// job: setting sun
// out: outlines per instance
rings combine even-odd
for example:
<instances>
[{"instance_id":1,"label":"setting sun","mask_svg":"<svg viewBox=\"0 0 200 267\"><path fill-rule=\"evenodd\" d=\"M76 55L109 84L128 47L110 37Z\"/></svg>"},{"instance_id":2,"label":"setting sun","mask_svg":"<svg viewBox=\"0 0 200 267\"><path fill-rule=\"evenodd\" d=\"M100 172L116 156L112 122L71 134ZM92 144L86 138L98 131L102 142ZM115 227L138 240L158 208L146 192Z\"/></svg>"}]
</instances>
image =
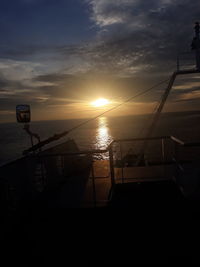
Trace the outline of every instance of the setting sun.
<instances>
[{"instance_id":1,"label":"setting sun","mask_svg":"<svg viewBox=\"0 0 200 267\"><path fill-rule=\"evenodd\" d=\"M102 98L96 100L92 102L91 101L91 105L95 107L101 107L106 105L110 103L109 100Z\"/></svg>"}]
</instances>

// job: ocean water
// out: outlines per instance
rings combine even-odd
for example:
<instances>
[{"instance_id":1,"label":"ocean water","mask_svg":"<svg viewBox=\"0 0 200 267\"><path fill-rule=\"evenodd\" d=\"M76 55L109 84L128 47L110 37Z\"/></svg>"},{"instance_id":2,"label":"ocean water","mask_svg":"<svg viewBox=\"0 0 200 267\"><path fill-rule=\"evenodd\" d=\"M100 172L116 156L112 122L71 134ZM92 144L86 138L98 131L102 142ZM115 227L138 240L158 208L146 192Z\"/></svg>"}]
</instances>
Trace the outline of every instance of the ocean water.
<instances>
[{"instance_id":1,"label":"ocean water","mask_svg":"<svg viewBox=\"0 0 200 267\"><path fill-rule=\"evenodd\" d=\"M58 141L52 143L50 146L63 142L70 138L75 140L81 150L100 149L105 149L113 139L118 139L135 138L145 136L147 130L152 120L152 115L139 115L135 116L113 117L106 117L104 116L85 125L77 129ZM199 124L200 120L200 112L183 112L179 113L167 113L162 115L156 128L153 136L166 135L172 135L184 140L185 141L194 141L198 140L200 132L200 128ZM30 137L24 132L22 124L12 123L8 123L6 124L0 124L0 165L17 158L21 157L23 151L31 146ZM84 121L85 120L59 120L55 121L31 122L31 129L32 131L39 134L42 140L50 137L57 133L59 133L68 130Z\"/></svg>"}]
</instances>

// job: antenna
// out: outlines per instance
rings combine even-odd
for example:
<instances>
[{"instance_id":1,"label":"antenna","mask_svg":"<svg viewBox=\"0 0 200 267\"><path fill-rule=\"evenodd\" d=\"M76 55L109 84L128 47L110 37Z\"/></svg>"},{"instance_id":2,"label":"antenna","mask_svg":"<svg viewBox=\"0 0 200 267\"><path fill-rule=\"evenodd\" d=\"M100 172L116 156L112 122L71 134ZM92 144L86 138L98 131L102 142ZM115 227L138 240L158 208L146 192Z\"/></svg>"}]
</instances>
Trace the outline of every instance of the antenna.
<instances>
[{"instance_id":1,"label":"antenna","mask_svg":"<svg viewBox=\"0 0 200 267\"><path fill-rule=\"evenodd\" d=\"M196 56L196 68L199 72L200 70L200 35L199 37L200 33L200 26L199 22L196 22L195 25L194 29L195 31L195 37L193 39L191 47L192 47L192 50L195 50Z\"/></svg>"}]
</instances>

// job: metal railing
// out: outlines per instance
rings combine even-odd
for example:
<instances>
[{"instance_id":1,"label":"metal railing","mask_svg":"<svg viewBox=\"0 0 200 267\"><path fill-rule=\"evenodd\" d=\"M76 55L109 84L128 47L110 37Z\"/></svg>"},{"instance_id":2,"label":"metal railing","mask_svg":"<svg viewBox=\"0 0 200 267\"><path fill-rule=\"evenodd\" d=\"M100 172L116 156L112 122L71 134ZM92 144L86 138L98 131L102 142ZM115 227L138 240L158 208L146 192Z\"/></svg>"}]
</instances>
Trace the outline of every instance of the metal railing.
<instances>
[{"instance_id":1,"label":"metal railing","mask_svg":"<svg viewBox=\"0 0 200 267\"><path fill-rule=\"evenodd\" d=\"M78 183L76 184L77 188L80 186L81 180L85 180L85 184L81 186L86 186L82 189L82 193L86 192L88 194L92 193L92 203L85 203L83 198L83 205L96 207L102 202L106 203L107 199L103 200L98 200L97 181L103 179L110 179L112 185L113 181L114 183L113 177L114 169L113 171L112 156L112 150L108 148L104 150L96 150L84 151L72 153L64 153L45 155L40 155L35 156L40 162L43 167L42 169L48 169L48 165L49 159L53 159L50 163L54 162L55 165L57 161L60 162L59 167L58 164L53 167L51 164L51 168L56 169L59 174L57 175L53 172L53 177L52 185L54 185L56 177L61 180L57 182L65 182L68 186L70 185L66 183L70 180L71 181L75 180L74 177L79 177ZM102 167L105 168L105 165L103 160L98 161L96 155L108 154L110 160L107 162L111 163L108 166L106 175L105 172L102 175L102 170L96 166L96 162L102 162ZM43 172L43 184L45 184L47 188L51 186L50 185L48 179L49 178L47 172ZM88 188L86 183L89 183L89 190ZM91 181L91 187L90 185Z\"/></svg>"},{"instance_id":2,"label":"metal railing","mask_svg":"<svg viewBox=\"0 0 200 267\"><path fill-rule=\"evenodd\" d=\"M175 154L173 158L174 164L176 168L174 174L174 178L179 187L186 198L198 199L199 201L200 189L200 182L199 178L200 168L200 142L190 142L186 143L182 142L184 143L176 143L176 149Z\"/></svg>"},{"instance_id":3,"label":"metal railing","mask_svg":"<svg viewBox=\"0 0 200 267\"><path fill-rule=\"evenodd\" d=\"M200 158L200 142L185 143L185 142L173 136L159 136L161 137L144 138L126 139L122 139L114 140L110 145L115 151L114 167L120 169L121 169L121 177L117 179L123 183L127 180L134 180L134 177L125 177L125 168L132 167L133 172L137 170L135 169L139 167L141 172L143 167L149 167L149 169L156 169L152 166L158 166L163 167L163 176L166 176L167 167L174 164L175 162L179 164L188 163L196 159ZM141 147L143 142L148 142L147 149L145 149L141 164L135 165L134 160L138 158L138 153L141 153L140 148ZM130 159L126 160L127 153L130 153ZM193 154L195 147L198 151L198 153ZM193 148L190 154L188 148ZM135 177L135 181L139 178L144 178L143 177ZM116 159L116 153L119 156ZM116 181L116 177L114 177L114 181ZM139 142L141 145L138 145Z\"/></svg>"},{"instance_id":4,"label":"metal railing","mask_svg":"<svg viewBox=\"0 0 200 267\"><path fill-rule=\"evenodd\" d=\"M7 193L7 197L9 200L9 194L15 195L21 198L21 203L27 198L35 198L35 191L40 194L49 187L55 189L58 184L62 186L67 182L73 182L77 176L77 184L73 184L75 189L82 181L82 189L86 190L86 184L83 183L89 181L90 185L89 191L92 195L90 206L96 207L102 204L106 204L112 196L113 189L116 183L132 182L144 177L126 177L126 172L132 168L134 173L138 169L139 174L142 169L160 166L162 167L162 174L166 176L166 168L170 165L184 169L182 165L183 162L194 160L194 153L188 153L188 148L200 148L200 142L186 143L172 136L163 136L159 137L145 138L123 139L113 140L109 146L103 150L97 150L83 151L72 153L65 153L42 155L32 155L18 160L1 167L0 178L5 181ZM108 153L106 174L97 173L97 161L95 155L102 154ZM137 166L134 165L134 157L140 150L140 143L148 141L148 145L141 163ZM98 195L99 185L100 179L106 179L104 182L108 184L109 194L105 195L105 199ZM133 157L126 161L126 156L130 151ZM35 180L36 178L40 180L40 186L38 186ZM185 154L186 158L184 160L184 154L181 149L187 150ZM200 155L200 149L196 155L197 159ZM39 170L37 174L35 173L36 169ZM84 171L86 176L84 180Z\"/></svg>"},{"instance_id":5,"label":"metal railing","mask_svg":"<svg viewBox=\"0 0 200 267\"><path fill-rule=\"evenodd\" d=\"M137 169L138 167L140 172L145 167L149 167L158 165L163 166L172 162L173 147L168 141L172 141L172 138L169 136L160 136L162 137L142 138L128 139L124 139L114 140L110 146L115 147L115 167L121 170L121 177L117 178L123 183L127 180L132 180L141 178L145 177L134 176L134 172L138 172ZM137 164L138 155L142 153L141 149L143 142L148 142L147 147L143 153L142 157L139 163ZM129 167L133 168L131 174L129 170L129 176L133 175L132 177L125 177L125 171ZM119 170L117 175L119 176Z\"/></svg>"},{"instance_id":6,"label":"metal railing","mask_svg":"<svg viewBox=\"0 0 200 267\"><path fill-rule=\"evenodd\" d=\"M84 192L89 182L89 190L88 194L93 196L89 203L84 204L95 207L104 202L105 205L106 200L98 199L97 181L104 179L109 180L111 185L114 181L113 176L114 173L112 161L112 150L108 148L104 150L97 150L83 151L71 153L45 154L31 155L9 163L0 168L0 179L2 184L5 186L0 188L5 191L5 197L7 200L12 198L11 204L6 201L9 206L8 208L10 211L29 203L37 199L37 197L47 191L55 191L64 186L71 188L70 190L67 190L66 194L71 194L71 201L68 206L75 207L73 203L73 198L78 206L82 199L75 199L73 193L78 197L84 197ZM99 168L96 164L98 161L95 156L102 154L108 154L109 160L105 170L102 173L101 166ZM31 201L23 201L28 198Z\"/></svg>"}]
</instances>

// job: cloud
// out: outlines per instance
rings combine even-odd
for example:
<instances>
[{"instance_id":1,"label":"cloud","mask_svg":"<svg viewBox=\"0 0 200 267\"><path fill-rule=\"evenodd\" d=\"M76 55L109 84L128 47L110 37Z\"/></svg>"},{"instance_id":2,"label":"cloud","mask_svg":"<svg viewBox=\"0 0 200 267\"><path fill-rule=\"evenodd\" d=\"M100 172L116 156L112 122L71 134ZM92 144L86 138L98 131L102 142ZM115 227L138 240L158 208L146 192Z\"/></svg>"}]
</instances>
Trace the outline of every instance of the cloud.
<instances>
[{"instance_id":1,"label":"cloud","mask_svg":"<svg viewBox=\"0 0 200 267\"><path fill-rule=\"evenodd\" d=\"M193 23L199 18L200 6L196 0L178 0L174 1L152 0L112 0L108 1L104 0L88 0L91 8L91 19L99 28L99 41L103 42L100 54L104 55L102 51L104 51L106 57L114 63L116 58L124 64L121 65L127 67L127 71L130 75L146 69L150 71L156 71L160 70L160 72L169 71L175 68L175 62L177 53L181 51L189 50L191 41L193 36Z\"/></svg>"},{"instance_id":2,"label":"cloud","mask_svg":"<svg viewBox=\"0 0 200 267\"><path fill-rule=\"evenodd\" d=\"M186 93L180 95L179 97L179 101L189 101L198 100L199 102L200 98L200 90L196 90Z\"/></svg>"},{"instance_id":3,"label":"cloud","mask_svg":"<svg viewBox=\"0 0 200 267\"><path fill-rule=\"evenodd\" d=\"M10 80L18 80L29 79L38 74L40 69L41 66L42 68L42 63L37 62L17 60L13 60L8 58L9 59L1 59L0 64L0 73L6 78Z\"/></svg>"},{"instance_id":4,"label":"cloud","mask_svg":"<svg viewBox=\"0 0 200 267\"><path fill-rule=\"evenodd\" d=\"M149 14L153 13L160 12L173 2L172 1L162 0L117 0L89 0L90 5L92 10L92 14L91 17L97 25L101 26L101 27L105 26L109 26L115 24L123 24L132 23L128 26L136 28L141 28L146 26L146 18Z\"/></svg>"},{"instance_id":5,"label":"cloud","mask_svg":"<svg viewBox=\"0 0 200 267\"><path fill-rule=\"evenodd\" d=\"M188 75L178 76L174 85L172 89L171 93L169 97L169 102L174 103L188 102L190 104L189 102L191 102L191 103L192 104L187 106L189 107L193 107L191 106L194 105L196 106L198 101L199 104L200 102L200 86L199 88L200 77L195 74L192 74Z\"/></svg>"},{"instance_id":6,"label":"cloud","mask_svg":"<svg viewBox=\"0 0 200 267\"><path fill-rule=\"evenodd\" d=\"M43 71L46 67L47 72L56 72L59 68L66 71L65 73L72 74L88 72L107 73L120 76L130 76L143 74L147 75L157 72L158 76L162 74L171 72L176 66L175 64L177 52L190 49L190 45L193 35L193 23L198 19L200 11L200 4L195 0L129 0L82 0L90 6L90 17L97 30L96 39L94 38L86 43L67 45L52 45L48 44L44 45L33 45L22 47L5 46L0 48L0 56L10 58L17 60L24 58L28 58L40 64L43 63ZM55 69L50 71L50 66Z\"/></svg>"},{"instance_id":7,"label":"cloud","mask_svg":"<svg viewBox=\"0 0 200 267\"><path fill-rule=\"evenodd\" d=\"M179 51L190 50L190 45L193 35L193 23L199 18L200 6L198 2L194 0L109 0L83 0L90 8L90 17L96 31L96 36L86 43L52 45L48 44L23 46L0 45L0 100L1 110L11 110L16 104L28 102L35 108L46 107L52 109L69 107L73 110L73 105L87 102L98 97L114 98L118 101L122 101L142 90L150 87L159 80L165 79L176 67L176 56ZM177 83L173 92L174 101L185 101L189 97L194 100L197 96L199 79L195 77L195 84L191 85L187 80L181 80L185 84ZM167 85L136 101L136 103L152 103L159 98ZM20 1L29 4L40 1ZM186 96L189 91L190 95Z\"/></svg>"}]
</instances>

